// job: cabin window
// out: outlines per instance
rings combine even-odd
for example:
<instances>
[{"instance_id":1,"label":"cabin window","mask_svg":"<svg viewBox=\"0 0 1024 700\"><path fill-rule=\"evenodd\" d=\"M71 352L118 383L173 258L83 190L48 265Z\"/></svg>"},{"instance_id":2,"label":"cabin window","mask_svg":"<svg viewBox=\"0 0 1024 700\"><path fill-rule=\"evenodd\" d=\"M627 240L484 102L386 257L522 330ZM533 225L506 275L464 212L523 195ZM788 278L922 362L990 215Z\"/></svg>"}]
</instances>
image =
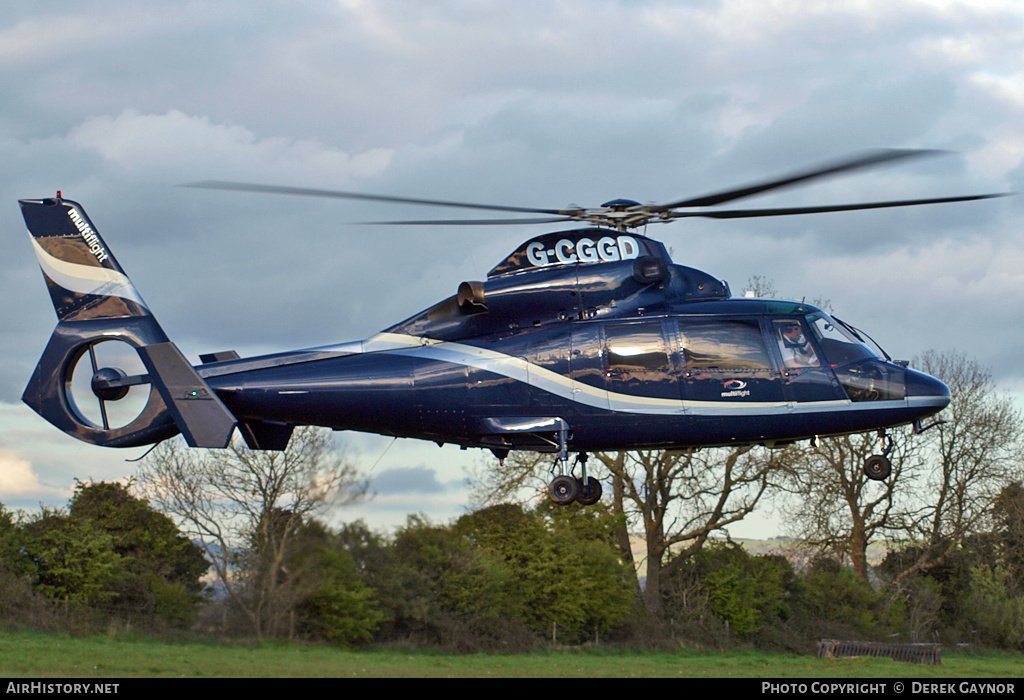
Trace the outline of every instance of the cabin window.
<instances>
[{"instance_id":1,"label":"cabin window","mask_svg":"<svg viewBox=\"0 0 1024 700\"><path fill-rule=\"evenodd\" d=\"M611 372L662 371L669 369L669 363L665 339L662 331L661 322L636 324L608 324L605 329L607 351L606 368Z\"/></svg>"},{"instance_id":2,"label":"cabin window","mask_svg":"<svg viewBox=\"0 0 1024 700\"><path fill-rule=\"evenodd\" d=\"M687 369L770 370L772 365L758 321L745 319L708 321L700 320L680 320L679 325L684 358Z\"/></svg>"}]
</instances>

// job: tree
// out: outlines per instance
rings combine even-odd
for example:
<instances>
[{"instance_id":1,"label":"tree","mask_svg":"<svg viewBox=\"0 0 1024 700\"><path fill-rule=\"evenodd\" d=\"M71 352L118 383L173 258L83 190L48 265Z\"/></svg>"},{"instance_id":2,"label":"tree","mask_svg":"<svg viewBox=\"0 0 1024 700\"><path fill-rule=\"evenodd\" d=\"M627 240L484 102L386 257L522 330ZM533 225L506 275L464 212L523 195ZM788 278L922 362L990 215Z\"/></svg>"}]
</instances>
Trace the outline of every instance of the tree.
<instances>
[{"instance_id":1,"label":"tree","mask_svg":"<svg viewBox=\"0 0 1024 700\"><path fill-rule=\"evenodd\" d=\"M985 517L1007 482L1021 478L1022 424L1020 413L1009 396L997 395L991 373L976 362L957 352L941 353L930 351L918 363L922 370L945 381L951 392L951 403L938 417L945 421L926 433L929 439L923 446L926 463L925 475L913 491L916 516L909 519L904 531L907 540L917 546L918 556L896 579L901 584L917 573L940 565L961 546L967 536L982 529Z\"/></svg>"},{"instance_id":2,"label":"tree","mask_svg":"<svg viewBox=\"0 0 1024 700\"><path fill-rule=\"evenodd\" d=\"M53 626L52 606L50 600L35 591L32 587L35 565L29 557L26 547L26 533L22 523L0 503L0 620L42 628Z\"/></svg>"},{"instance_id":3,"label":"tree","mask_svg":"<svg viewBox=\"0 0 1024 700\"><path fill-rule=\"evenodd\" d=\"M1018 650L1024 647L1024 595L1013 595L1007 581L1007 572L1001 566L980 565L972 570L971 583L967 596L967 604L973 629L978 635L981 642L1001 647Z\"/></svg>"},{"instance_id":4,"label":"tree","mask_svg":"<svg viewBox=\"0 0 1024 700\"><path fill-rule=\"evenodd\" d=\"M898 501L899 490L911 482L919 467L920 457L910 440L909 431L899 430L894 441L893 471L885 481L874 481L864 475L862 467L866 458L878 451L879 442L874 432L818 439L815 445L799 448L800 467L792 472L789 489L798 496L789 509L788 519L797 536L808 544L826 552L849 557L854 573L864 580L868 578L867 550L870 543L902 526L912 514L906 512Z\"/></svg>"},{"instance_id":5,"label":"tree","mask_svg":"<svg viewBox=\"0 0 1024 700\"><path fill-rule=\"evenodd\" d=\"M558 507L547 504L532 510L508 503L481 508L448 525L434 524L415 514L391 539L371 532L361 523L346 525L337 535L374 595L385 618L377 637L378 641L415 641L465 651L531 649L554 632L559 643L572 643L603 636L619 628L636 609L630 570L611 543L616 527L606 508Z\"/></svg>"},{"instance_id":6,"label":"tree","mask_svg":"<svg viewBox=\"0 0 1024 700\"><path fill-rule=\"evenodd\" d=\"M209 567L199 548L181 535L171 520L128 492L128 487L118 483L101 482L78 485L67 510L44 509L36 516L16 524L6 512L0 512L0 573L5 585L10 585L12 575L31 584L33 590L58 604L61 612L73 612L75 621L84 622L115 619L122 622L182 626L190 625L203 585L199 579ZM27 600L16 586L4 593L24 608Z\"/></svg>"},{"instance_id":7,"label":"tree","mask_svg":"<svg viewBox=\"0 0 1024 700\"><path fill-rule=\"evenodd\" d=\"M377 639L394 640L402 638L420 630L418 621L425 618L424 610L429 606L429 585L423 576L407 563L400 561L393 546L392 540L380 533L370 530L362 520L343 524L335 534L335 544L351 558L363 581L373 591L374 600L384 617L376 631ZM422 523L421 519L414 517L409 519L409 524Z\"/></svg>"},{"instance_id":8,"label":"tree","mask_svg":"<svg viewBox=\"0 0 1024 700\"><path fill-rule=\"evenodd\" d=\"M310 520L297 533L291 554L285 564L289 571L309 572L314 579L311 592L296 604L298 630L304 637L346 647L369 641L384 618L372 590L363 580L352 557L341 544L336 536L317 520Z\"/></svg>"},{"instance_id":9,"label":"tree","mask_svg":"<svg viewBox=\"0 0 1024 700\"><path fill-rule=\"evenodd\" d=\"M816 637L855 634L870 637L876 637L891 631L902 620L903 608L898 604L894 606L884 594L876 593L865 579L859 576L852 570L831 557L820 555L812 559L804 578L804 601L805 611Z\"/></svg>"},{"instance_id":10,"label":"tree","mask_svg":"<svg viewBox=\"0 0 1024 700\"><path fill-rule=\"evenodd\" d=\"M510 572L511 602L515 615L537 634L547 636L556 628L559 642L581 641L596 632L607 632L622 623L634 610L633 572L618 554L614 542L618 527L614 517L602 506L581 507L577 505L562 507L547 502L528 512L518 505L502 504L483 509L459 518L455 529L502 561Z\"/></svg>"},{"instance_id":11,"label":"tree","mask_svg":"<svg viewBox=\"0 0 1024 700\"><path fill-rule=\"evenodd\" d=\"M25 526L26 537L23 546L27 555L35 564L33 579L34 588L54 601L74 609L99 606L117 597L116 583L124 574L125 560L114 549L112 537L88 518L74 518L58 511L44 509L40 516Z\"/></svg>"},{"instance_id":12,"label":"tree","mask_svg":"<svg viewBox=\"0 0 1024 700\"><path fill-rule=\"evenodd\" d=\"M693 556L686 558L672 573L672 579L688 580L690 586L680 585L680 581L673 581L670 588L674 590L699 590L708 608L734 633L743 637L749 637L789 616L787 595L795 579L791 566L782 556L754 557L733 541L711 543ZM667 596L667 606L675 611L686 612L687 601L672 600L673 596Z\"/></svg>"},{"instance_id":13,"label":"tree","mask_svg":"<svg viewBox=\"0 0 1024 700\"><path fill-rule=\"evenodd\" d=\"M111 613L130 619L160 620L173 626L186 627L190 624L204 586L200 579L210 567L200 548L183 536L170 518L154 509L146 501L129 494L130 486L114 482L79 483L69 506L70 520L86 520L111 537L111 548L123 561L123 572L111 586L115 594L106 607Z\"/></svg>"},{"instance_id":14,"label":"tree","mask_svg":"<svg viewBox=\"0 0 1024 700\"><path fill-rule=\"evenodd\" d=\"M164 512L175 518L189 536L203 541L220 585L258 638L287 635L295 606L310 593L316 578L301 571L286 571L284 567L297 533L308 521L328 507L352 502L365 496L367 484L344 455L331 447L329 431L306 426L295 431L285 451L253 451L237 440L224 450L198 450L185 448L179 440L166 441L149 455L139 473L139 484L143 492Z\"/></svg>"},{"instance_id":15,"label":"tree","mask_svg":"<svg viewBox=\"0 0 1024 700\"><path fill-rule=\"evenodd\" d=\"M785 450L771 451L750 446L740 447L676 451L638 451L597 454L597 458L607 469L613 480L613 511L622 513L629 522L643 528L646 554L646 577L643 600L648 622L657 626L661 618L662 577L699 552L712 534L740 521L752 512L771 484L771 478L777 471L788 469L789 453Z\"/></svg>"},{"instance_id":16,"label":"tree","mask_svg":"<svg viewBox=\"0 0 1024 700\"><path fill-rule=\"evenodd\" d=\"M1024 572L1021 543L1024 539L1024 489L1016 480L1004 486L974 531L963 538L959 546L925 568L919 569L912 577L898 578L921 561L928 561L933 552L927 540L890 551L879 570L891 580L899 583L901 595L906 601L912 633L918 638L931 638L935 633L953 642L977 635L991 643L1003 643L987 633L1000 626L998 609L1004 605L1014 606L1024 595L1021 583ZM915 611L929 607L931 614L914 616Z\"/></svg>"},{"instance_id":17,"label":"tree","mask_svg":"<svg viewBox=\"0 0 1024 700\"><path fill-rule=\"evenodd\" d=\"M663 575L699 551L712 534L740 521L750 513L771 486L773 474L791 469L791 452L747 446L666 451L626 451L595 454L588 464L589 473L613 483L607 497L617 524L615 542L625 560L633 563L628 533L630 529L642 529L645 543L646 581L641 594L648 624L660 626L662 598L661 584ZM544 456L527 455L504 463L486 473L477 494L492 502L544 481L541 476Z\"/></svg>"},{"instance_id":18,"label":"tree","mask_svg":"<svg viewBox=\"0 0 1024 700\"><path fill-rule=\"evenodd\" d=\"M1006 583L1011 591L1018 594L1024 594L1024 487L1020 481L1013 481L1005 486L994 501L992 511L992 535L995 559L1006 573Z\"/></svg>"},{"instance_id":19,"label":"tree","mask_svg":"<svg viewBox=\"0 0 1024 700\"><path fill-rule=\"evenodd\" d=\"M742 291L743 296L751 296L757 298L776 298L779 294L772 280L762 275L754 275L748 279L747 284Z\"/></svg>"},{"instance_id":20,"label":"tree","mask_svg":"<svg viewBox=\"0 0 1024 700\"><path fill-rule=\"evenodd\" d=\"M894 578L899 587L916 573L941 565L980 524L1002 485L1020 471L1021 417L1009 398L995 395L990 373L958 353L927 352L917 364L924 371L943 380L951 388L951 404L937 417L943 421L921 435L912 436L908 427L889 431L895 436L892 474L883 482L871 482L860 472L865 458L877 450L877 437L872 433L825 438L804 451L804 468L795 473L790 488L799 498L790 510L790 519L799 537L821 549L850 557L855 572L866 579L868 572L866 552L869 542L884 536L903 543L916 556L899 558L906 568Z\"/></svg>"},{"instance_id":21,"label":"tree","mask_svg":"<svg viewBox=\"0 0 1024 700\"><path fill-rule=\"evenodd\" d=\"M23 544L24 535L21 527L16 521L14 516L0 503L0 571L9 576L17 578L26 577L32 570L31 561L25 556Z\"/></svg>"},{"instance_id":22,"label":"tree","mask_svg":"<svg viewBox=\"0 0 1024 700\"><path fill-rule=\"evenodd\" d=\"M495 553L480 546L453 525L435 525L422 517L413 515L395 535L388 549L391 561L387 570L375 576L380 589L377 596L390 608L392 635L410 637L461 651L476 651L501 645L514 635L514 624L522 628L520 601L515 599L513 585L515 574Z\"/></svg>"}]
</instances>

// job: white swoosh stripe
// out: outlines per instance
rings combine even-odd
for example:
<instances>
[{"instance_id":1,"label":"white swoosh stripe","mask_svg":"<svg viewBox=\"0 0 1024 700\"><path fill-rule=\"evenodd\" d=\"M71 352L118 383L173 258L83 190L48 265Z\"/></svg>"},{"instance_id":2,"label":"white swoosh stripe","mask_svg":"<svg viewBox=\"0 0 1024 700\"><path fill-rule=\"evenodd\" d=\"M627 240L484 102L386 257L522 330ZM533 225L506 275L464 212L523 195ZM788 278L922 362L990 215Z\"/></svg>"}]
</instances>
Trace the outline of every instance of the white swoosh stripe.
<instances>
[{"instance_id":1,"label":"white swoosh stripe","mask_svg":"<svg viewBox=\"0 0 1024 700\"><path fill-rule=\"evenodd\" d=\"M480 369L511 378L580 404L616 411L650 415L782 415L809 414L833 411L850 411L904 409L914 406L944 406L946 401L940 397L925 396L883 401L853 402L847 399L810 402L748 402L680 400L627 395L588 385L531 363L521 358L467 344L447 342L404 334L380 333L368 339L315 348L319 352L337 352L341 354L360 354L377 352L419 357Z\"/></svg>"},{"instance_id":2,"label":"white swoosh stripe","mask_svg":"<svg viewBox=\"0 0 1024 700\"><path fill-rule=\"evenodd\" d=\"M56 284L73 293L103 296L114 296L131 300L143 307L149 309L128 278L122 273L103 267L66 262L47 253L30 233L31 240L39 263L45 275Z\"/></svg>"},{"instance_id":3,"label":"white swoosh stripe","mask_svg":"<svg viewBox=\"0 0 1024 700\"><path fill-rule=\"evenodd\" d=\"M782 401L776 402L733 402L699 401L636 396L609 391L583 383L531 363L524 359L471 345L438 341L401 334L382 333L362 342L363 352L381 351L404 355L423 357L487 371L519 381L580 404L622 412L656 415L712 414L717 415L741 415L754 413L764 415L829 411L852 406L850 400L834 400L800 404ZM893 403L903 407L907 404L901 400ZM880 402L873 402L876 408Z\"/></svg>"}]
</instances>

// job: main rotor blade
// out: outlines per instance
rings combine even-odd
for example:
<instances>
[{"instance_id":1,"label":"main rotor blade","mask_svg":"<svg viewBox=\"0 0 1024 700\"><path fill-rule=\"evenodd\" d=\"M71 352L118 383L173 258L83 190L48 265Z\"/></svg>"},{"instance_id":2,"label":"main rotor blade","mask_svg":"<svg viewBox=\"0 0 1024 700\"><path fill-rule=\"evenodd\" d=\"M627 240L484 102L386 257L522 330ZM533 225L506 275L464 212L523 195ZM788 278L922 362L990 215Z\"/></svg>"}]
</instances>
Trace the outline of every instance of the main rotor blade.
<instances>
[{"instance_id":1,"label":"main rotor blade","mask_svg":"<svg viewBox=\"0 0 1024 700\"><path fill-rule=\"evenodd\" d=\"M669 219L697 217L726 219L763 217L848 211L886 208L980 200L1008 196L1009 193L1000 193L927 199L836 205L817 206L813 207L797 207L766 209L708 211L704 212L673 212L669 214Z\"/></svg>"},{"instance_id":2,"label":"main rotor blade","mask_svg":"<svg viewBox=\"0 0 1024 700\"><path fill-rule=\"evenodd\" d=\"M362 225L507 225L561 223L577 220L570 217L560 217L527 218L509 219L466 219L444 220L411 220L358 222Z\"/></svg>"},{"instance_id":3,"label":"main rotor blade","mask_svg":"<svg viewBox=\"0 0 1024 700\"><path fill-rule=\"evenodd\" d=\"M203 181L181 185L187 187L205 189L292 195L360 200L407 204L463 208L483 210L563 215L567 212L559 210L544 209L424 199L410 198L363 193L258 184L224 181Z\"/></svg>"},{"instance_id":4,"label":"main rotor blade","mask_svg":"<svg viewBox=\"0 0 1024 700\"><path fill-rule=\"evenodd\" d=\"M935 155L943 151L912 149L890 149L867 152L845 160L755 184L648 208L654 211L662 211L683 207L699 207L716 205L791 185L902 159Z\"/></svg>"}]
</instances>

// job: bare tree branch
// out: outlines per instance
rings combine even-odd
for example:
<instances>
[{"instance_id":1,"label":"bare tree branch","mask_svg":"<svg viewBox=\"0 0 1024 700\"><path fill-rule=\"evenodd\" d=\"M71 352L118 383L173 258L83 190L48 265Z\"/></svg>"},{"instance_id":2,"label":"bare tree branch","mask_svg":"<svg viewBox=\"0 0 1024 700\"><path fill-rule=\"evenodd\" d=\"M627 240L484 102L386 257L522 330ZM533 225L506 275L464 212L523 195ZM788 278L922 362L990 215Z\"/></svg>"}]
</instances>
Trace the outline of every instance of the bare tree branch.
<instances>
[{"instance_id":1,"label":"bare tree branch","mask_svg":"<svg viewBox=\"0 0 1024 700\"><path fill-rule=\"evenodd\" d=\"M351 503L364 497L368 485L351 463L330 444L330 431L309 427L296 429L285 451L253 451L236 440L225 450L200 450L187 448L178 440L165 441L147 457L138 474L139 489L156 507L177 520L184 533L203 542L218 578L235 606L245 614L258 637L278 635L291 608L306 591L304 577L284 566L299 528L330 507Z\"/></svg>"}]
</instances>

